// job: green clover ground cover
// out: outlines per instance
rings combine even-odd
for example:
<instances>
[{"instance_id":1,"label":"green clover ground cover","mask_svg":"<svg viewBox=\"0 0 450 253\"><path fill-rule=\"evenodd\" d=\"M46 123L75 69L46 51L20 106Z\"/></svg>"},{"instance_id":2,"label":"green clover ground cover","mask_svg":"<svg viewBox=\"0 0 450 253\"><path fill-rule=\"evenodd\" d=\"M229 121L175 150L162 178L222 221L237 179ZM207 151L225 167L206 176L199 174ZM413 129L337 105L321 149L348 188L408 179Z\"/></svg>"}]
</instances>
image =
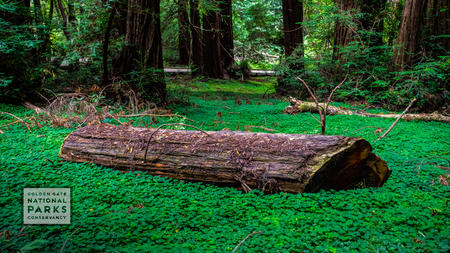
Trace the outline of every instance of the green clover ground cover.
<instances>
[{"instance_id":1,"label":"green clover ground cover","mask_svg":"<svg viewBox=\"0 0 450 253\"><path fill-rule=\"evenodd\" d=\"M15 125L0 135L0 232L4 232L0 240L0 251L33 250L37 252L59 252L67 238L71 236L64 248L64 252L139 252L150 251L154 252L207 251L230 252L247 235L255 231L263 231L250 237L238 248L240 252L270 252L287 251L302 252L448 252L449 226L448 187L439 184L438 177L446 171L429 164L417 165L423 158L438 157L450 158L450 130L447 124L432 122L410 122L400 121L386 139L377 142L373 127L352 132L366 126L389 127L393 120L339 115L329 117L327 133L351 136L362 136L372 143L376 153L387 161L394 173L382 188L375 188L313 193L263 195L258 192L245 194L237 190L152 176L138 172L124 173L97 165L63 162L57 156L64 137L74 129L44 127L28 132L23 125ZM195 121L189 123L206 130L237 129L244 130L245 125L262 126L274 129L278 132L316 134L320 131L318 124L309 114L285 115L281 112L288 103L278 100L261 98L264 94L273 92L267 83L254 83L194 82L178 92L190 97L192 105L186 106L173 106L173 110ZM22 227L22 187L72 187L72 225L30 226L21 231L25 236L17 236ZM23 117L32 113L21 107L0 104L0 111L7 111ZM253 104L236 105L235 98L249 99ZM0 125L12 121L7 116L0 116ZM143 125L148 119L136 120L134 125ZM171 84L171 90L177 94L177 85ZM429 160L448 166L437 158ZM239 86L240 92L235 94L233 86ZM172 121L158 119L160 124ZM5 239L6 229L12 234ZM222 111L220 119L216 111Z\"/></svg>"}]
</instances>

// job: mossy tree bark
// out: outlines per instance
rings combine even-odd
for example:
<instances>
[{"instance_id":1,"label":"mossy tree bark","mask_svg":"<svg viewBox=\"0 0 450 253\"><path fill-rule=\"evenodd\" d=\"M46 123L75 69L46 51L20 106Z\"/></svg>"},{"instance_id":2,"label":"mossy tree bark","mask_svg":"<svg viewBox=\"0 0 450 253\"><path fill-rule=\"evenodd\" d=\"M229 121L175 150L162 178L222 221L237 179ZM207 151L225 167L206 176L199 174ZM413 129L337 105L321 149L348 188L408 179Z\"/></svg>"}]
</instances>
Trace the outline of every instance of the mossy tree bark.
<instances>
[{"instance_id":1,"label":"mossy tree bark","mask_svg":"<svg viewBox=\"0 0 450 253\"><path fill-rule=\"evenodd\" d=\"M164 104L166 100L166 84L164 80L161 34L160 27L160 0L128 0L127 13L125 44L122 50L120 58L115 67L115 73L124 76L134 71L143 71L143 75L150 68L153 70L150 77L145 78L145 83L140 84L143 94L150 97L155 96Z\"/></svg>"},{"instance_id":2,"label":"mossy tree bark","mask_svg":"<svg viewBox=\"0 0 450 253\"><path fill-rule=\"evenodd\" d=\"M69 161L94 163L112 167L143 170L151 174L175 178L229 186L241 187L245 190L258 189L266 193L281 192L316 192L322 189L347 189L357 187L380 187L387 180L391 172L386 163L373 153L370 144L361 138L338 136L279 134L222 131L216 132L152 129L103 124L87 126L77 130L66 137L60 152L62 158Z\"/></svg>"}]
</instances>

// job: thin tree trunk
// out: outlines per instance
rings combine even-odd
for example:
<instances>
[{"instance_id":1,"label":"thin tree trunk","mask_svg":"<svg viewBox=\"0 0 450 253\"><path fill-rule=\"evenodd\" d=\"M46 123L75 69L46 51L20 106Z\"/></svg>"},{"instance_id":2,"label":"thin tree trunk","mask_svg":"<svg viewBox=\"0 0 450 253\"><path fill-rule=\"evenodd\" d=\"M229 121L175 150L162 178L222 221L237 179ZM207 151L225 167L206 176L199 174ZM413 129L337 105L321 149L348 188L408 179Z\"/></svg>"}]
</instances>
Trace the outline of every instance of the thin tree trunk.
<instances>
[{"instance_id":1,"label":"thin tree trunk","mask_svg":"<svg viewBox=\"0 0 450 253\"><path fill-rule=\"evenodd\" d=\"M283 25L284 39L283 41L284 45L284 53L286 58L291 57L286 63L290 71L283 72L277 79L277 84L276 89L277 93L281 95L294 94L301 97L307 95L306 89L299 89L296 87L292 87L289 80L295 72L302 72L304 67L303 60L303 26L299 23L303 22L303 5L301 1L295 0L282 0Z\"/></svg>"},{"instance_id":2,"label":"thin tree trunk","mask_svg":"<svg viewBox=\"0 0 450 253\"><path fill-rule=\"evenodd\" d=\"M303 46L303 30L300 22L303 22L303 5L301 1L295 0L282 0L283 23L284 39L285 57L291 56L295 49ZM303 47L297 53L296 51L296 56L301 57L303 56Z\"/></svg>"},{"instance_id":3,"label":"thin tree trunk","mask_svg":"<svg viewBox=\"0 0 450 253\"><path fill-rule=\"evenodd\" d=\"M193 67L192 76L195 77L201 75L202 71L203 62L202 41L202 32L201 28L200 17L198 7L199 9L199 4L198 0L190 0L190 14L191 18L190 20L190 24L192 39L191 49L192 57L192 69Z\"/></svg>"},{"instance_id":4,"label":"thin tree trunk","mask_svg":"<svg viewBox=\"0 0 450 253\"><path fill-rule=\"evenodd\" d=\"M64 7L61 0L57 0L59 10L61 17L63 21L63 27L62 27L64 35L66 36L67 40L70 40L70 36L71 37L67 30L67 24L68 20L65 12Z\"/></svg>"},{"instance_id":5,"label":"thin tree trunk","mask_svg":"<svg viewBox=\"0 0 450 253\"><path fill-rule=\"evenodd\" d=\"M232 17L232 0L224 0L220 2L221 18L221 29L222 33L221 40L221 45L222 53L221 53L223 61L224 69L228 72L234 62L234 52L233 54L234 47Z\"/></svg>"},{"instance_id":6,"label":"thin tree trunk","mask_svg":"<svg viewBox=\"0 0 450 253\"><path fill-rule=\"evenodd\" d=\"M34 6L35 17L35 21L37 25L41 25L43 20L43 17L41 8L41 4L40 0L33 0Z\"/></svg>"},{"instance_id":7,"label":"thin tree trunk","mask_svg":"<svg viewBox=\"0 0 450 253\"><path fill-rule=\"evenodd\" d=\"M73 5L72 1L74 0L67 0L68 10L68 21L73 25L75 25L76 19L75 11Z\"/></svg>"},{"instance_id":8,"label":"thin tree trunk","mask_svg":"<svg viewBox=\"0 0 450 253\"><path fill-rule=\"evenodd\" d=\"M40 49L40 54L47 53L50 47L49 48L50 42L50 36L52 29L52 24L54 8L54 0L50 0L49 15L46 23L44 39L42 45Z\"/></svg>"},{"instance_id":9,"label":"thin tree trunk","mask_svg":"<svg viewBox=\"0 0 450 253\"><path fill-rule=\"evenodd\" d=\"M109 77L108 62L108 50L109 46L110 34L112 27L113 21L115 16L116 8L116 2L113 2L110 12L106 29L105 28L103 47L103 69L102 86L104 87L108 84L109 80L108 75Z\"/></svg>"},{"instance_id":10,"label":"thin tree trunk","mask_svg":"<svg viewBox=\"0 0 450 253\"><path fill-rule=\"evenodd\" d=\"M178 40L179 58L178 63L184 65L189 65L190 59L190 42L189 23L189 19L187 10L188 0L178 0L178 36Z\"/></svg>"}]
</instances>

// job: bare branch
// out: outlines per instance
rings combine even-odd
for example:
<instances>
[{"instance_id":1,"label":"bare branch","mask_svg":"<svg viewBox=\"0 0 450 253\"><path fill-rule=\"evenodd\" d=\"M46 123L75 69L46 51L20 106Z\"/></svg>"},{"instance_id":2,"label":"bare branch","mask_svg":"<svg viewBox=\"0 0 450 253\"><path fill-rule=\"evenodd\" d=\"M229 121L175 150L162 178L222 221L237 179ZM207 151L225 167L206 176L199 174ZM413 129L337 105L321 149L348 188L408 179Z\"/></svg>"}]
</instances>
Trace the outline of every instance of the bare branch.
<instances>
[{"instance_id":1,"label":"bare branch","mask_svg":"<svg viewBox=\"0 0 450 253\"><path fill-rule=\"evenodd\" d=\"M22 119L18 117L13 114L6 112L0 112L0 114L3 114L8 115L16 119L25 125L30 132L31 132L31 128L30 130L29 124Z\"/></svg>"},{"instance_id":2,"label":"bare branch","mask_svg":"<svg viewBox=\"0 0 450 253\"><path fill-rule=\"evenodd\" d=\"M341 87L346 80L348 75L347 73L343 81L332 90L327 100L327 103L325 107L325 110L326 112L331 101L331 99L336 90L340 88L340 85Z\"/></svg>"},{"instance_id":3,"label":"bare branch","mask_svg":"<svg viewBox=\"0 0 450 253\"><path fill-rule=\"evenodd\" d=\"M263 233L263 231L255 231L249 234L242 240L241 241L233 250L232 253L235 253L238 248L239 247L251 236L256 234Z\"/></svg>"},{"instance_id":4,"label":"bare branch","mask_svg":"<svg viewBox=\"0 0 450 253\"><path fill-rule=\"evenodd\" d=\"M414 98L409 104L406 109L402 112L402 114L397 117L397 118L389 128L383 135L378 138L378 140L383 139L393 128L397 123L406 113L410 108L412 105L416 100L416 98Z\"/></svg>"}]
</instances>

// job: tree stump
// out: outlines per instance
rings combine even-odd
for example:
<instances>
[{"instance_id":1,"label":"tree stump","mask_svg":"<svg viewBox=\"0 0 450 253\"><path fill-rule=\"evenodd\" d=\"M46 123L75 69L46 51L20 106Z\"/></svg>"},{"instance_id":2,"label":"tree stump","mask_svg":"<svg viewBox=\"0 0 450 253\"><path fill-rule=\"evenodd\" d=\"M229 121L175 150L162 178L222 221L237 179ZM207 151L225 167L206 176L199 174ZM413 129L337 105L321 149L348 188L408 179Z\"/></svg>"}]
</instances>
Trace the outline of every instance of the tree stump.
<instances>
[{"instance_id":1,"label":"tree stump","mask_svg":"<svg viewBox=\"0 0 450 253\"><path fill-rule=\"evenodd\" d=\"M258 189L266 193L284 192L297 193L333 189L338 190L362 187L381 187L391 173L386 163L372 152L371 144L361 138L338 136L282 134L224 131L212 132L142 128L102 124L86 126L75 131L66 137L60 151L60 157L68 161L94 163L111 167L141 170L154 175L193 181L197 181L226 186L241 187L246 191Z\"/></svg>"}]
</instances>

